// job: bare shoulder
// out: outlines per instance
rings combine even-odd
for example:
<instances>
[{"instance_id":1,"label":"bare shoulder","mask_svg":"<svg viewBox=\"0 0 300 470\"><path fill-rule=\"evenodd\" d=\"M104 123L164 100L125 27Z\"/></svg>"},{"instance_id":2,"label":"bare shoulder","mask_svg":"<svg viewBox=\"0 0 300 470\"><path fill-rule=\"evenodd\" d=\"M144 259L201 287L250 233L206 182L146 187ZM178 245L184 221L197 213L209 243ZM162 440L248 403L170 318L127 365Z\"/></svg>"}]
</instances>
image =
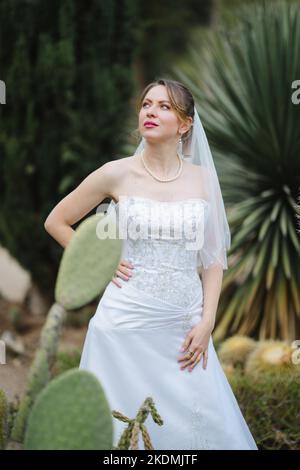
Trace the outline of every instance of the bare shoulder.
<instances>
[{"instance_id":1,"label":"bare shoulder","mask_svg":"<svg viewBox=\"0 0 300 470\"><path fill-rule=\"evenodd\" d=\"M120 192L124 191L123 187L126 186L127 178L132 172L135 167L135 159L130 156L128 157L122 157L118 159L107 162L95 171L98 172L98 180L99 184L105 180L105 186L107 193L108 197L118 201L118 196Z\"/></svg>"},{"instance_id":2,"label":"bare shoulder","mask_svg":"<svg viewBox=\"0 0 300 470\"><path fill-rule=\"evenodd\" d=\"M103 168L107 175L111 176L111 178L116 178L128 169L129 169L132 164L132 158L131 156L129 157L122 157L119 159L108 161L97 170L101 170Z\"/></svg>"},{"instance_id":3,"label":"bare shoulder","mask_svg":"<svg viewBox=\"0 0 300 470\"><path fill-rule=\"evenodd\" d=\"M120 179L124 173L129 168L130 164L130 157L121 157L120 159L112 160L105 163L95 170L95 174L101 180L105 179L107 183L110 187L118 183Z\"/></svg>"}]
</instances>

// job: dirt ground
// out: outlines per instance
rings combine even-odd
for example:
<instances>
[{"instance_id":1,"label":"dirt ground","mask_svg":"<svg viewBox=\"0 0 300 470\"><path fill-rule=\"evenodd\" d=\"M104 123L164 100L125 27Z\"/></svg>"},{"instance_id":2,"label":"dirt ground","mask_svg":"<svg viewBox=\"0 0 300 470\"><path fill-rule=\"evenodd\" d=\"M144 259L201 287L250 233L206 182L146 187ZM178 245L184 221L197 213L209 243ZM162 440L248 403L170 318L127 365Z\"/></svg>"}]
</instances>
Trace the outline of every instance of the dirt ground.
<instances>
[{"instance_id":1,"label":"dirt ground","mask_svg":"<svg viewBox=\"0 0 300 470\"><path fill-rule=\"evenodd\" d=\"M44 316L33 315L27 311L25 307L18 305L16 306L22 311L22 317L23 331L17 331L14 327L13 323L10 321L9 310L17 305L0 299L0 337L4 330L10 331L18 336L24 344L25 354L21 355L6 351L6 364L0 364L0 389L4 390L10 402L17 400L21 397L24 392L29 369L39 343L40 333L46 319ZM63 328L62 336L59 345L59 351L65 351L82 350L83 345L87 330L87 325L72 326L67 323Z\"/></svg>"}]
</instances>

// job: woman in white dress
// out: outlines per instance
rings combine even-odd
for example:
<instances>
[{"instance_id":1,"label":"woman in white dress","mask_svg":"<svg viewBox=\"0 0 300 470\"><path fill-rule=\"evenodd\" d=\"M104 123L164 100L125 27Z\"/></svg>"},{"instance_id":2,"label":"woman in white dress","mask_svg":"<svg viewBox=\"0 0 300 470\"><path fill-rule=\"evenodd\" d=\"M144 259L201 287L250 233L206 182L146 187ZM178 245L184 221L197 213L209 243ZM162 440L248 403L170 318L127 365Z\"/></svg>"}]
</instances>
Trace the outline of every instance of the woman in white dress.
<instances>
[{"instance_id":1,"label":"woman in white dress","mask_svg":"<svg viewBox=\"0 0 300 470\"><path fill-rule=\"evenodd\" d=\"M226 251L231 241L222 198L210 152L206 144L192 95L183 84L170 80L159 80L148 85L142 93L139 106L139 130L144 138L133 156L106 163L88 177L53 209L45 224L47 231L65 247L74 232L70 227L106 197L112 198L108 213L116 215L119 229L124 230L121 259L134 267L129 282L119 269L103 293L94 316L90 320L79 367L92 372L98 377L104 389L111 408L133 418L146 397L151 396L164 423L160 427L149 415L145 423L155 449L177 449L257 450L257 446L247 425L215 351L212 336L223 277L223 269L227 269ZM114 434L113 445L116 446L126 424L113 417ZM189 148L190 162L185 157L184 148ZM143 448L141 435L138 448Z\"/></svg>"}]
</instances>

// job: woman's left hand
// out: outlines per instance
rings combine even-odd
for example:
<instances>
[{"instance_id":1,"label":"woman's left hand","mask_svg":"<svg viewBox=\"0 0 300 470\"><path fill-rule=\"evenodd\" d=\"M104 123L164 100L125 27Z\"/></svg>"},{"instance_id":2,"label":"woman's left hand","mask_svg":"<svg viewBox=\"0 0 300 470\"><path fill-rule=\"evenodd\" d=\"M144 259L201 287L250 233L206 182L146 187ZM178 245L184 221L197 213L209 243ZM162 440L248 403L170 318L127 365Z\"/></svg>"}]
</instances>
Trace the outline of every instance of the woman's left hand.
<instances>
[{"instance_id":1,"label":"woman's left hand","mask_svg":"<svg viewBox=\"0 0 300 470\"><path fill-rule=\"evenodd\" d=\"M190 372L201 359L201 355L203 358L203 369L206 369L207 365L208 357L208 346L213 327L202 320L194 326L188 334L182 346L181 352L185 355L178 359L178 362L183 362L180 369L184 369L189 366L189 370ZM190 354L190 351L193 352L193 355Z\"/></svg>"}]
</instances>

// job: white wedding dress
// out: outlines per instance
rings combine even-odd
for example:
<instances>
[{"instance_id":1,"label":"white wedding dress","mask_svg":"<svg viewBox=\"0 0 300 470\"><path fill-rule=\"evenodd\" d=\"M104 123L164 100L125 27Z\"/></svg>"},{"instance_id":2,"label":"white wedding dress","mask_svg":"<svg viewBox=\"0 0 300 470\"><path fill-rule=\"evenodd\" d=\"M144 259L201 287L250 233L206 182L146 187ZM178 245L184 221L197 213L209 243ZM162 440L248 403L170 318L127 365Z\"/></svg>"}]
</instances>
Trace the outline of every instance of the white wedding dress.
<instances>
[{"instance_id":1,"label":"white wedding dress","mask_svg":"<svg viewBox=\"0 0 300 470\"><path fill-rule=\"evenodd\" d=\"M133 264L132 276L128 281L118 278L122 289L109 282L99 303L95 315L91 318L85 340L79 368L91 371L98 377L105 391L111 410L116 410L131 418L135 417L139 408L147 397L151 396L163 421L161 426L155 423L150 413L145 421L154 449L195 450L199 449L236 450L254 450L258 449L219 361L211 336L209 341L207 369L203 369L202 359L189 373L188 368L181 370L178 360L183 354L180 349L190 329L201 320L203 301L202 283L197 270L197 263L202 252L185 248L186 237L176 238L165 235L149 238L133 237L128 227L128 238L123 240L122 257ZM193 198L180 201L165 202L137 196L129 196L117 203L111 201L108 213L114 208L119 220L138 223L142 230L147 230L151 221L152 226L171 226L172 230L185 217L184 223L191 227L195 222L195 211L182 211L187 206L197 208L205 223L209 203L203 199ZM114 438L112 445L116 446L121 435L127 424L113 417ZM139 440L139 449L144 449L141 434Z\"/></svg>"}]
</instances>

